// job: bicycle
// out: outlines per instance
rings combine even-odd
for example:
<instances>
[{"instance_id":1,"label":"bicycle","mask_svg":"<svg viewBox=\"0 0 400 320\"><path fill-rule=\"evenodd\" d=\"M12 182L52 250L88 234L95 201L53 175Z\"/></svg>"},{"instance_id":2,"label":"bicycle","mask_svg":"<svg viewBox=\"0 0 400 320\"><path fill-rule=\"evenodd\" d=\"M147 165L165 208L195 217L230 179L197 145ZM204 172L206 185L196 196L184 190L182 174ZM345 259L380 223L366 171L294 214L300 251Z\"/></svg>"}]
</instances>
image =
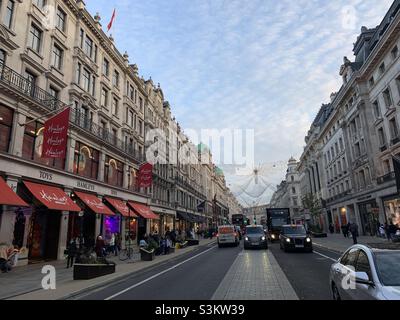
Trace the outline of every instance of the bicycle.
<instances>
[{"instance_id":1,"label":"bicycle","mask_svg":"<svg viewBox=\"0 0 400 320\"><path fill-rule=\"evenodd\" d=\"M126 247L126 248L121 250L119 253L119 260L121 261L125 261L134 257L134 249L131 247Z\"/></svg>"}]
</instances>

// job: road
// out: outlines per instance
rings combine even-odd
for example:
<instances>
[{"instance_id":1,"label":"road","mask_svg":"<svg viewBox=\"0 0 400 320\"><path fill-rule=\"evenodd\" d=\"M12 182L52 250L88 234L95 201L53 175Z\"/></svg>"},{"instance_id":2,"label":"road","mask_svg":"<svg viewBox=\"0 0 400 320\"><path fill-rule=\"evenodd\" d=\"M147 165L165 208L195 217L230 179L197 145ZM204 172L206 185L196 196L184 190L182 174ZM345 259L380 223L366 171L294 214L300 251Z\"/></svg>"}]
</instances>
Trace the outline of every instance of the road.
<instances>
[{"instance_id":1,"label":"road","mask_svg":"<svg viewBox=\"0 0 400 320\"><path fill-rule=\"evenodd\" d=\"M229 272L232 272L232 267L241 256L248 261L259 261L255 258L268 254L264 250L247 252L243 252L243 245L237 248L228 248L218 249L215 245L199 248L195 251L158 266L137 273L118 282L74 298L84 300L208 300L212 299L215 293ZM338 254L325 250L317 248L314 253L284 253L279 248L279 244L272 244L268 253L273 255L300 300L330 300L331 296L328 281L329 269L334 259L338 259ZM249 263L242 272L247 272L250 278L254 275L251 271L257 267ZM251 259L245 255L251 255ZM250 281L256 279L246 279Z\"/></svg>"}]
</instances>

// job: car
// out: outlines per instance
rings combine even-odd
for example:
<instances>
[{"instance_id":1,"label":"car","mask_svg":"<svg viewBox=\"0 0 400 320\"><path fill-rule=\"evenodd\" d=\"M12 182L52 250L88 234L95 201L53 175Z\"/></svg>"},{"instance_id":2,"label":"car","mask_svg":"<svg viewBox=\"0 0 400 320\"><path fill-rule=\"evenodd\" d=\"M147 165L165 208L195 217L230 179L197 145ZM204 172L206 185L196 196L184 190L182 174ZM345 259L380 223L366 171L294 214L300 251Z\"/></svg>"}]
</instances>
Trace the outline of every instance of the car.
<instances>
[{"instance_id":1,"label":"car","mask_svg":"<svg viewBox=\"0 0 400 320\"><path fill-rule=\"evenodd\" d=\"M333 300L400 300L400 275L399 271L400 259L400 244L394 243L380 243L382 244L356 245L349 248L331 267L329 279Z\"/></svg>"},{"instance_id":2,"label":"car","mask_svg":"<svg viewBox=\"0 0 400 320\"><path fill-rule=\"evenodd\" d=\"M262 226L255 225L253 226L247 226L245 231L244 242L244 249L246 250L250 248L259 248L268 249L268 242L267 237Z\"/></svg>"},{"instance_id":3,"label":"car","mask_svg":"<svg viewBox=\"0 0 400 320\"><path fill-rule=\"evenodd\" d=\"M283 225L281 233L279 237L280 239L280 248L286 252L291 251L300 250L308 252L313 252L313 247L312 240L308 234L304 226L302 225Z\"/></svg>"},{"instance_id":4,"label":"car","mask_svg":"<svg viewBox=\"0 0 400 320\"><path fill-rule=\"evenodd\" d=\"M236 246L236 247L240 245L240 242L238 234L234 225L225 225L223 226L219 226L218 228L217 239L218 247L220 248L227 245Z\"/></svg>"}]
</instances>

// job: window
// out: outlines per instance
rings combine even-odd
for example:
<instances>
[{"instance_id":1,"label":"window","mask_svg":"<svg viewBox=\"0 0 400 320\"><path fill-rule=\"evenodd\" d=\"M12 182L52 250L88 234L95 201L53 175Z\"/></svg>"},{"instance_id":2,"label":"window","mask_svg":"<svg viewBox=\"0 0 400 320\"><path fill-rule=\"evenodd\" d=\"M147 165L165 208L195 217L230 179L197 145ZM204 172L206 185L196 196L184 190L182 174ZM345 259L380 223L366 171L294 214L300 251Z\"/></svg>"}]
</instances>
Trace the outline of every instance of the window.
<instances>
[{"instance_id":1,"label":"window","mask_svg":"<svg viewBox=\"0 0 400 320\"><path fill-rule=\"evenodd\" d=\"M28 93L32 96L36 95L35 94L35 89L37 78L37 76L27 70L25 72L25 76L28 83L27 84L26 89L27 93Z\"/></svg>"},{"instance_id":2,"label":"window","mask_svg":"<svg viewBox=\"0 0 400 320\"><path fill-rule=\"evenodd\" d=\"M396 83L398 91L398 95L400 96L400 77L399 75L396 79Z\"/></svg>"},{"instance_id":3,"label":"window","mask_svg":"<svg viewBox=\"0 0 400 320\"><path fill-rule=\"evenodd\" d=\"M99 151L88 146L78 141L77 141L75 146L74 163L74 173L78 175L94 179L97 179L98 175L99 163Z\"/></svg>"},{"instance_id":4,"label":"window","mask_svg":"<svg viewBox=\"0 0 400 320\"><path fill-rule=\"evenodd\" d=\"M89 71L85 68L83 70L83 89L88 92L90 92L91 86L91 75Z\"/></svg>"},{"instance_id":5,"label":"window","mask_svg":"<svg viewBox=\"0 0 400 320\"><path fill-rule=\"evenodd\" d=\"M383 165L384 170L384 174L389 174L391 171L391 167L390 162L387 158L387 160L384 160Z\"/></svg>"},{"instance_id":6,"label":"window","mask_svg":"<svg viewBox=\"0 0 400 320\"><path fill-rule=\"evenodd\" d=\"M56 25L58 29L64 32L65 30L66 32L66 19L67 17L65 12L59 7L57 9Z\"/></svg>"},{"instance_id":7,"label":"window","mask_svg":"<svg viewBox=\"0 0 400 320\"><path fill-rule=\"evenodd\" d=\"M58 45L54 44L53 48L52 57L52 64L56 69L60 70L62 69L63 55L63 51Z\"/></svg>"},{"instance_id":8,"label":"window","mask_svg":"<svg viewBox=\"0 0 400 320\"><path fill-rule=\"evenodd\" d=\"M111 185L121 187L123 186L123 163L108 156L106 156L105 167L105 182Z\"/></svg>"},{"instance_id":9,"label":"window","mask_svg":"<svg viewBox=\"0 0 400 320\"><path fill-rule=\"evenodd\" d=\"M115 70L113 76L113 84L115 87L119 87L120 76L118 71Z\"/></svg>"},{"instance_id":10,"label":"window","mask_svg":"<svg viewBox=\"0 0 400 320\"><path fill-rule=\"evenodd\" d=\"M143 110L143 100L140 96L139 101L139 102L140 110L144 111Z\"/></svg>"},{"instance_id":11,"label":"window","mask_svg":"<svg viewBox=\"0 0 400 320\"><path fill-rule=\"evenodd\" d=\"M134 95L135 91L133 87L131 85L130 87L130 98L133 102L134 99Z\"/></svg>"},{"instance_id":12,"label":"window","mask_svg":"<svg viewBox=\"0 0 400 320\"><path fill-rule=\"evenodd\" d=\"M87 36L86 35L85 46L85 52L88 57L92 58L93 52L93 40Z\"/></svg>"},{"instance_id":13,"label":"window","mask_svg":"<svg viewBox=\"0 0 400 320\"><path fill-rule=\"evenodd\" d=\"M393 105L393 101L392 98L390 88L387 88L383 93L383 95L386 107L389 108Z\"/></svg>"},{"instance_id":14,"label":"window","mask_svg":"<svg viewBox=\"0 0 400 320\"><path fill-rule=\"evenodd\" d=\"M343 139L341 138L339 138L339 140L340 150L343 151L344 149Z\"/></svg>"},{"instance_id":15,"label":"window","mask_svg":"<svg viewBox=\"0 0 400 320\"><path fill-rule=\"evenodd\" d=\"M44 8L45 4L46 6L46 1L44 0L34 0L33 2L37 7L41 9Z\"/></svg>"},{"instance_id":16,"label":"window","mask_svg":"<svg viewBox=\"0 0 400 320\"><path fill-rule=\"evenodd\" d=\"M294 176L291 176L291 181L294 182L295 178L294 180Z\"/></svg>"},{"instance_id":17,"label":"window","mask_svg":"<svg viewBox=\"0 0 400 320\"><path fill-rule=\"evenodd\" d=\"M360 157L361 153L360 143L357 142L354 146L354 153L356 158Z\"/></svg>"},{"instance_id":18,"label":"window","mask_svg":"<svg viewBox=\"0 0 400 320\"><path fill-rule=\"evenodd\" d=\"M101 104L102 106L107 108L108 106L108 92L107 90L103 88L102 91L101 100Z\"/></svg>"},{"instance_id":19,"label":"window","mask_svg":"<svg viewBox=\"0 0 400 320\"><path fill-rule=\"evenodd\" d=\"M0 105L0 151L3 152L8 152L10 143L12 130L13 116L14 113L13 110L4 106Z\"/></svg>"},{"instance_id":20,"label":"window","mask_svg":"<svg viewBox=\"0 0 400 320\"><path fill-rule=\"evenodd\" d=\"M292 188L292 194L296 194L296 189L294 188Z\"/></svg>"},{"instance_id":21,"label":"window","mask_svg":"<svg viewBox=\"0 0 400 320\"><path fill-rule=\"evenodd\" d=\"M109 62L108 60L104 58L103 63L103 75L108 76L109 76Z\"/></svg>"},{"instance_id":22,"label":"window","mask_svg":"<svg viewBox=\"0 0 400 320\"><path fill-rule=\"evenodd\" d=\"M380 75L383 75L386 69L385 67L385 63L382 63L379 68L379 71Z\"/></svg>"},{"instance_id":23,"label":"window","mask_svg":"<svg viewBox=\"0 0 400 320\"><path fill-rule=\"evenodd\" d=\"M143 135L143 123L140 119L138 123L139 129L139 134L142 135Z\"/></svg>"},{"instance_id":24,"label":"window","mask_svg":"<svg viewBox=\"0 0 400 320\"><path fill-rule=\"evenodd\" d=\"M59 90L58 90L52 86L50 86L49 91L50 95L58 99L59 97Z\"/></svg>"},{"instance_id":25,"label":"window","mask_svg":"<svg viewBox=\"0 0 400 320\"><path fill-rule=\"evenodd\" d=\"M366 185L366 178L364 170L361 170L359 173L359 180L360 188L364 188Z\"/></svg>"},{"instance_id":26,"label":"window","mask_svg":"<svg viewBox=\"0 0 400 320\"><path fill-rule=\"evenodd\" d=\"M4 19L4 23L7 28L8 26L8 29L11 29L15 6L15 2L11 0L9 0L7 5Z\"/></svg>"},{"instance_id":27,"label":"window","mask_svg":"<svg viewBox=\"0 0 400 320\"><path fill-rule=\"evenodd\" d=\"M398 137L398 128L396 120L396 118L392 118L389 122L389 123L391 138L394 139Z\"/></svg>"},{"instance_id":28,"label":"window","mask_svg":"<svg viewBox=\"0 0 400 320\"><path fill-rule=\"evenodd\" d=\"M377 100L373 102L373 106L374 114L376 119L380 119L381 117L381 112L379 102L378 100Z\"/></svg>"},{"instance_id":29,"label":"window","mask_svg":"<svg viewBox=\"0 0 400 320\"><path fill-rule=\"evenodd\" d=\"M91 88L91 93L94 97L95 96L96 90L96 79L95 75L92 75Z\"/></svg>"},{"instance_id":30,"label":"window","mask_svg":"<svg viewBox=\"0 0 400 320\"><path fill-rule=\"evenodd\" d=\"M371 87L373 87L375 83L374 77L371 77L369 81L370 88Z\"/></svg>"},{"instance_id":31,"label":"window","mask_svg":"<svg viewBox=\"0 0 400 320\"><path fill-rule=\"evenodd\" d=\"M76 70L76 82L79 86L80 85L81 75L81 70L82 68L80 63L78 63Z\"/></svg>"},{"instance_id":32,"label":"window","mask_svg":"<svg viewBox=\"0 0 400 320\"><path fill-rule=\"evenodd\" d=\"M394 61L398 56L399 54L399 50L397 45L392 49L391 54Z\"/></svg>"},{"instance_id":33,"label":"window","mask_svg":"<svg viewBox=\"0 0 400 320\"><path fill-rule=\"evenodd\" d=\"M0 64L3 64L4 65L6 61L6 55L5 51L4 51L0 49Z\"/></svg>"},{"instance_id":34,"label":"window","mask_svg":"<svg viewBox=\"0 0 400 320\"><path fill-rule=\"evenodd\" d=\"M373 279L368 257L366 253L364 251L360 250L357 260L357 262L355 270L357 272L363 272L367 273L368 276L371 281Z\"/></svg>"},{"instance_id":35,"label":"window","mask_svg":"<svg viewBox=\"0 0 400 320\"><path fill-rule=\"evenodd\" d=\"M378 129L378 135L380 146L381 147L385 146L386 144L386 139L383 127L382 127Z\"/></svg>"},{"instance_id":36,"label":"window","mask_svg":"<svg viewBox=\"0 0 400 320\"><path fill-rule=\"evenodd\" d=\"M128 111L127 124L131 127L133 127L134 115L132 111L130 110Z\"/></svg>"},{"instance_id":37,"label":"window","mask_svg":"<svg viewBox=\"0 0 400 320\"><path fill-rule=\"evenodd\" d=\"M350 190L350 184L349 180L346 180L345 184L346 182L346 190Z\"/></svg>"},{"instance_id":38,"label":"window","mask_svg":"<svg viewBox=\"0 0 400 320\"><path fill-rule=\"evenodd\" d=\"M339 154L339 148L338 143L335 143L335 148L336 154Z\"/></svg>"},{"instance_id":39,"label":"window","mask_svg":"<svg viewBox=\"0 0 400 320\"><path fill-rule=\"evenodd\" d=\"M83 49L84 39L84 30L82 29L80 29L80 48Z\"/></svg>"},{"instance_id":40,"label":"window","mask_svg":"<svg viewBox=\"0 0 400 320\"><path fill-rule=\"evenodd\" d=\"M346 160L343 156L342 161L342 165L343 171L346 171L347 167Z\"/></svg>"},{"instance_id":41,"label":"window","mask_svg":"<svg viewBox=\"0 0 400 320\"><path fill-rule=\"evenodd\" d=\"M342 172L342 167L340 159L338 162L338 173L341 174Z\"/></svg>"},{"instance_id":42,"label":"window","mask_svg":"<svg viewBox=\"0 0 400 320\"><path fill-rule=\"evenodd\" d=\"M114 98L113 101L112 107L112 111L113 115L118 116L119 110L119 103L118 99Z\"/></svg>"},{"instance_id":43,"label":"window","mask_svg":"<svg viewBox=\"0 0 400 320\"><path fill-rule=\"evenodd\" d=\"M63 170L65 166L65 159L48 159L42 158L43 134L44 125L36 121L37 122L28 123L25 127L22 150L22 157L25 159L34 161L48 166L57 168ZM28 118L26 120L27 122L32 121L32 119Z\"/></svg>"},{"instance_id":44,"label":"window","mask_svg":"<svg viewBox=\"0 0 400 320\"><path fill-rule=\"evenodd\" d=\"M31 26L29 38L29 44L28 44L30 48L38 53L40 52L41 46L42 36L42 32L38 27L33 24Z\"/></svg>"}]
</instances>

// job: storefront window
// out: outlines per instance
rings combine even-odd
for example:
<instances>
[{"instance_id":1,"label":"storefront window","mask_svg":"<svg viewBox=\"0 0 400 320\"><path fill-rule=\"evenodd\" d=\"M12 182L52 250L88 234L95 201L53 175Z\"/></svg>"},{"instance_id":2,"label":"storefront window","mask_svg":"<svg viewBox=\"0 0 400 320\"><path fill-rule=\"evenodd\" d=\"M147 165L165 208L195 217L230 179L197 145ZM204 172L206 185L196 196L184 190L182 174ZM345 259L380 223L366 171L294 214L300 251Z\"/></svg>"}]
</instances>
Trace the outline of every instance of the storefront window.
<instances>
[{"instance_id":1,"label":"storefront window","mask_svg":"<svg viewBox=\"0 0 400 320\"><path fill-rule=\"evenodd\" d=\"M392 223L398 226L400 226L400 198L396 199L387 201L384 202L385 206L385 210L387 218L389 225L392 221Z\"/></svg>"},{"instance_id":2,"label":"storefront window","mask_svg":"<svg viewBox=\"0 0 400 320\"><path fill-rule=\"evenodd\" d=\"M108 156L106 156L105 167L105 182L111 185L121 187L123 186L123 163Z\"/></svg>"},{"instance_id":3,"label":"storefront window","mask_svg":"<svg viewBox=\"0 0 400 320\"><path fill-rule=\"evenodd\" d=\"M41 123L37 122L32 122L25 125L25 130L24 134L22 156L24 159L31 160L38 162L45 165L57 168L63 170L65 166L65 159L50 159L42 158L43 135L44 127ZM28 118L25 120L28 122L32 120Z\"/></svg>"},{"instance_id":4,"label":"storefront window","mask_svg":"<svg viewBox=\"0 0 400 320\"><path fill-rule=\"evenodd\" d=\"M137 182L137 170L131 167L129 171L129 178L128 189L132 191L137 191L137 192L141 189L136 186Z\"/></svg>"},{"instance_id":5,"label":"storefront window","mask_svg":"<svg viewBox=\"0 0 400 320\"><path fill-rule=\"evenodd\" d=\"M137 219L136 219L130 218L132 219L126 219L125 222L125 241L127 242L132 241L132 242L137 239Z\"/></svg>"},{"instance_id":6,"label":"storefront window","mask_svg":"<svg viewBox=\"0 0 400 320\"><path fill-rule=\"evenodd\" d=\"M11 136L12 127L13 119L13 110L1 105L0 106L0 152L8 152Z\"/></svg>"},{"instance_id":7,"label":"storefront window","mask_svg":"<svg viewBox=\"0 0 400 320\"><path fill-rule=\"evenodd\" d=\"M88 178L97 179L98 174L99 160L99 151L96 150L86 145L76 141L75 153L74 158L74 173Z\"/></svg>"}]
</instances>

